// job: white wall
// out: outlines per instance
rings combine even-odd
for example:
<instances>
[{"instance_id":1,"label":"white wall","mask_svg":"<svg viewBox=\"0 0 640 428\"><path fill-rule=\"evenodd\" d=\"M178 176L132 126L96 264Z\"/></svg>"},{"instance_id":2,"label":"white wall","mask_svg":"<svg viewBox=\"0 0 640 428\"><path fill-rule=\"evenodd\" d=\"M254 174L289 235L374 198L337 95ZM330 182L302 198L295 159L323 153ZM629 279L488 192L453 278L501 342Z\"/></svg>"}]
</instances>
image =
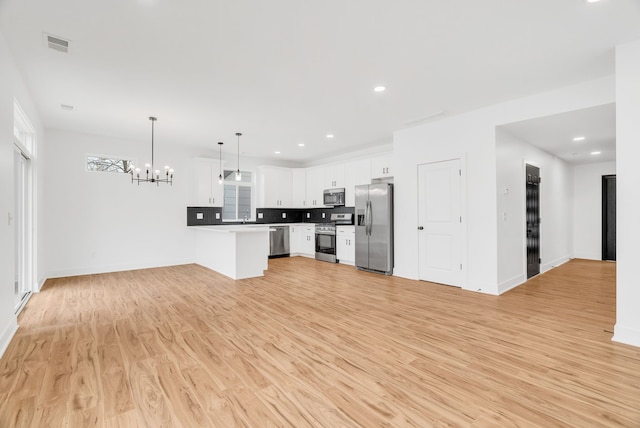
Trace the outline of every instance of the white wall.
<instances>
[{"instance_id":1,"label":"white wall","mask_svg":"<svg viewBox=\"0 0 640 428\"><path fill-rule=\"evenodd\" d=\"M1 34L0 35L0 357L17 329L16 317L14 313L14 236L15 232L13 224L8 222L8 215L14 216L13 133L14 113L14 97L23 109L36 129L36 135L40 145L44 144L39 117L29 93ZM42 233L42 228L36 228L36 233ZM42 166L42 156L37 160Z\"/></svg>"},{"instance_id":2,"label":"white wall","mask_svg":"<svg viewBox=\"0 0 640 428\"><path fill-rule=\"evenodd\" d=\"M573 185L573 169L571 165L512 135L500 127L496 127L497 187L498 278L498 292L502 293L526 281L525 198L525 163L539 167L542 180L540 187L540 216L542 220L540 230L540 238L541 246L540 255L542 259L541 273L567 261L571 258L572 239Z\"/></svg>"},{"instance_id":3,"label":"white wall","mask_svg":"<svg viewBox=\"0 0 640 428\"><path fill-rule=\"evenodd\" d=\"M96 154L133 159L141 166L150 159L150 138L139 141L118 140L114 138L56 130L47 130L47 144L45 148L47 159L44 205L47 213L47 232L44 239L45 278L192 263L195 259L195 233L186 227L186 210L193 181L192 159L197 156L218 158L217 145L209 151L187 147L173 147L162 144L162 125L159 119L155 131L155 156L157 165L170 164L176 171L173 187L161 183L159 187L150 183L132 184L129 175L86 171L86 154ZM256 166L267 163L264 159L241 157L241 169L255 171ZM227 167L235 169L237 164L236 154L223 153L223 160L228 158Z\"/></svg>"},{"instance_id":4,"label":"white wall","mask_svg":"<svg viewBox=\"0 0 640 428\"><path fill-rule=\"evenodd\" d=\"M617 220L617 273L616 320L614 340L640 347L640 281L638 277L638 260L640 260L640 247L638 243L640 236L640 223L638 219L640 211L640 188L637 184L638 170L637 164L640 157L640 40L620 46L616 50L616 114Z\"/></svg>"},{"instance_id":5,"label":"white wall","mask_svg":"<svg viewBox=\"0 0 640 428\"><path fill-rule=\"evenodd\" d=\"M86 154L99 154L131 158L141 165L149 160L150 141L124 141L111 138L53 130L47 130L46 156L49 161L44 172L46 179L43 185L45 194L44 202L47 212L45 242L46 277L54 277L188 263L194 260L193 237L186 227L186 212L188 181L184 179L184 172L189 170L189 156L184 150L172 150L159 144L160 137L156 139L156 165L168 163L177 171L173 186L146 183L132 184L129 175L86 171Z\"/></svg>"},{"instance_id":6,"label":"white wall","mask_svg":"<svg viewBox=\"0 0 640 428\"><path fill-rule=\"evenodd\" d=\"M602 176L616 174L616 162L604 162L584 165L578 165L574 167L574 209L573 232L573 257L578 258L597 260L602 260Z\"/></svg>"},{"instance_id":7,"label":"white wall","mask_svg":"<svg viewBox=\"0 0 640 428\"><path fill-rule=\"evenodd\" d=\"M396 221L395 226L395 275L418 279L417 190L417 167L421 164L456 157L464 157L467 189L466 208L467 244L466 289L498 294L498 258L496 156L496 126L513 122L610 103L615 100L615 83L612 76L540 94L515 100L396 132L394 136L395 202ZM550 252L551 258L558 257Z\"/></svg>"}]
</instances>

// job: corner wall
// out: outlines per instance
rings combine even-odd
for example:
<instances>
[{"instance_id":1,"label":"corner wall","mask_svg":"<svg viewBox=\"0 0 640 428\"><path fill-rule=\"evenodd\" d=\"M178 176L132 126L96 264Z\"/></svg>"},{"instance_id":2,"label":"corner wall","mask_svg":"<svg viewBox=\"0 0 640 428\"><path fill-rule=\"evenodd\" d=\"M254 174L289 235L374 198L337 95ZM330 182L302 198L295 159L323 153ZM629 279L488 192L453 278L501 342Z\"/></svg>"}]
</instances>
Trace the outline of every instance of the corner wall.
<instances>
[{"instance_id":1,"label":"corner wall","mask_svg":"<svg viewBox=\"0 0 640 428\"><path fill-rule=\"evenodd\" d=\"M615 102L615 80L612 76L484 108L400 131L394 132L394 152L395 230L395 275L418 280L419 263L417 226L418 222L418 165L426 163L461 157L466 159L464 170L466 174L467 196L466 204L467 250L466 283L461 285L466 289L499 295L500 290L498 278L498 247L511 245L502 238L498 238L497 194L496 126L513 122Z\"/></svg>"},{"instance_id":2,"label":"corner wall","mask_svg":"<svg viewBox=\"0 0 640 428\"><path fill-rule=\"evenodd\" d=\"M616 161L574 166L574 210L573 233L573 257L578 258L596 260L602 260L602 175L616 174Z\"/></svg>"},{"instance_id":3,"label":"corner wall","mask_svg":"<svg viewBox=\"0 0 640 428\"><path fill-rule=\"evenodd\" d=\"M541 273L542 273L571 259L573 206L573 169L570 164L514 136L499 127L496 130L497 185L498 269L498 292L502 293L526 281L526 250L525 163L539 167L542 180L540 184L540 241Z\"/></svg>"},{"instance_id":4,"label":"corner wall","mask_svg":"<svg viewBox=\"0 0 640 428\"><path fill-rule=\"evenodd\" d=\"M617 282L615 335L612 340L640 347L640 283L637 266L640 259L640 247L638 243L640 236L640 223L637 218L640 211L640 188L636 182L640 153L640 40L620 46L616 49L616 110L617 196Z\"/></svg>"},{"instance_id":5,"label":"corner wall","mask_svg":"<svg viewBox=\"0 0 640 428\"><path fill-rule=\"evenodd\" d=\"M43 133L38 114L11 54L7 47L3 37L0 33L0 69L2 77L0 81L0 355L1 357L18 327L14 308L15 298L14 294L15 254L14 242L15 234L14 223L8 221L8 216L15 217L14 196L14 167L13 163L14 143L13 131L14 119L14 99L16 99L26 113L36 130L37 143L40 147L44 144ZM35 163L36 168L43 163L39 156ZM36 233L40 236L42 228L36 226Z\"/></svg>"}]
</instances>

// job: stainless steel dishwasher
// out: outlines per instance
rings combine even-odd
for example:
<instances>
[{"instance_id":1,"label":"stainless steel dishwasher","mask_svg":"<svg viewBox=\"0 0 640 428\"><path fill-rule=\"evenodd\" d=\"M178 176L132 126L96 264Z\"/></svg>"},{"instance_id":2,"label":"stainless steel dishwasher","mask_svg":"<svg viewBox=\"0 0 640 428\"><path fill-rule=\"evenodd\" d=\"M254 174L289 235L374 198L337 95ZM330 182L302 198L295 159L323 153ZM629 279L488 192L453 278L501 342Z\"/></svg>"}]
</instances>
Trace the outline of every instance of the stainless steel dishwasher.
<instances>
[{"instance_id":1,"label":"stainless steel dishwasher","mask_svg":"<svg viewBox=\"0 0 640 428\"><path fill-rule=\"evenodd\" d=\"M284 257L288 257L290 253L289 234L289 226L270 226L270 249L269 258Z\"/></svg>"}]
</instances>

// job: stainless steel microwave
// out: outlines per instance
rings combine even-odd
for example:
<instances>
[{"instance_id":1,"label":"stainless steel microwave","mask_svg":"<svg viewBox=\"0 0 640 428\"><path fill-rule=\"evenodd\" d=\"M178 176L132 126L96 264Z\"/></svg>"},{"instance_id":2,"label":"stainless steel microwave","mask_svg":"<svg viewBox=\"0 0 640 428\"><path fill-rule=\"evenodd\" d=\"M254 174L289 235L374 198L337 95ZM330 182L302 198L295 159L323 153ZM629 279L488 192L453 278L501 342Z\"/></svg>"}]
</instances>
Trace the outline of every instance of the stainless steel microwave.
<instances>
[{"instance_id":1,"label":"stainless steel microwave","mask_svg":"<svg viewBox=\"0 0 640 428\"><path fill-rule=\"evenodd\" d=\"M328 206L345 206L345 188L334 188L332 189L327 189L323 191L323 205Z\"/></svg>"}]
</instances>

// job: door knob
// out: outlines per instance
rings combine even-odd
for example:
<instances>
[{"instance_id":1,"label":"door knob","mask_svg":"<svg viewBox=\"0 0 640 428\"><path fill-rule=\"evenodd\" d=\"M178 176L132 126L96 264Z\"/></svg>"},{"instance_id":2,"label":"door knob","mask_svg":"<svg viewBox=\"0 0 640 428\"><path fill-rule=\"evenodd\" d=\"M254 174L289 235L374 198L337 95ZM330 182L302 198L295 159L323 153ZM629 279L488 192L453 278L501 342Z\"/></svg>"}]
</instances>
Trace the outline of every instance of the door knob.
<instances>
[{"instance_id":1,"label":"door knob","mask_svg":"<svg viewBox=\"0 0 640 428\"><path fill-rule=\"evenodd\" d=\"M418 230L422 230L425 228L423 226L419 226L418 229Z\"/></svg>"}]
</instances>

